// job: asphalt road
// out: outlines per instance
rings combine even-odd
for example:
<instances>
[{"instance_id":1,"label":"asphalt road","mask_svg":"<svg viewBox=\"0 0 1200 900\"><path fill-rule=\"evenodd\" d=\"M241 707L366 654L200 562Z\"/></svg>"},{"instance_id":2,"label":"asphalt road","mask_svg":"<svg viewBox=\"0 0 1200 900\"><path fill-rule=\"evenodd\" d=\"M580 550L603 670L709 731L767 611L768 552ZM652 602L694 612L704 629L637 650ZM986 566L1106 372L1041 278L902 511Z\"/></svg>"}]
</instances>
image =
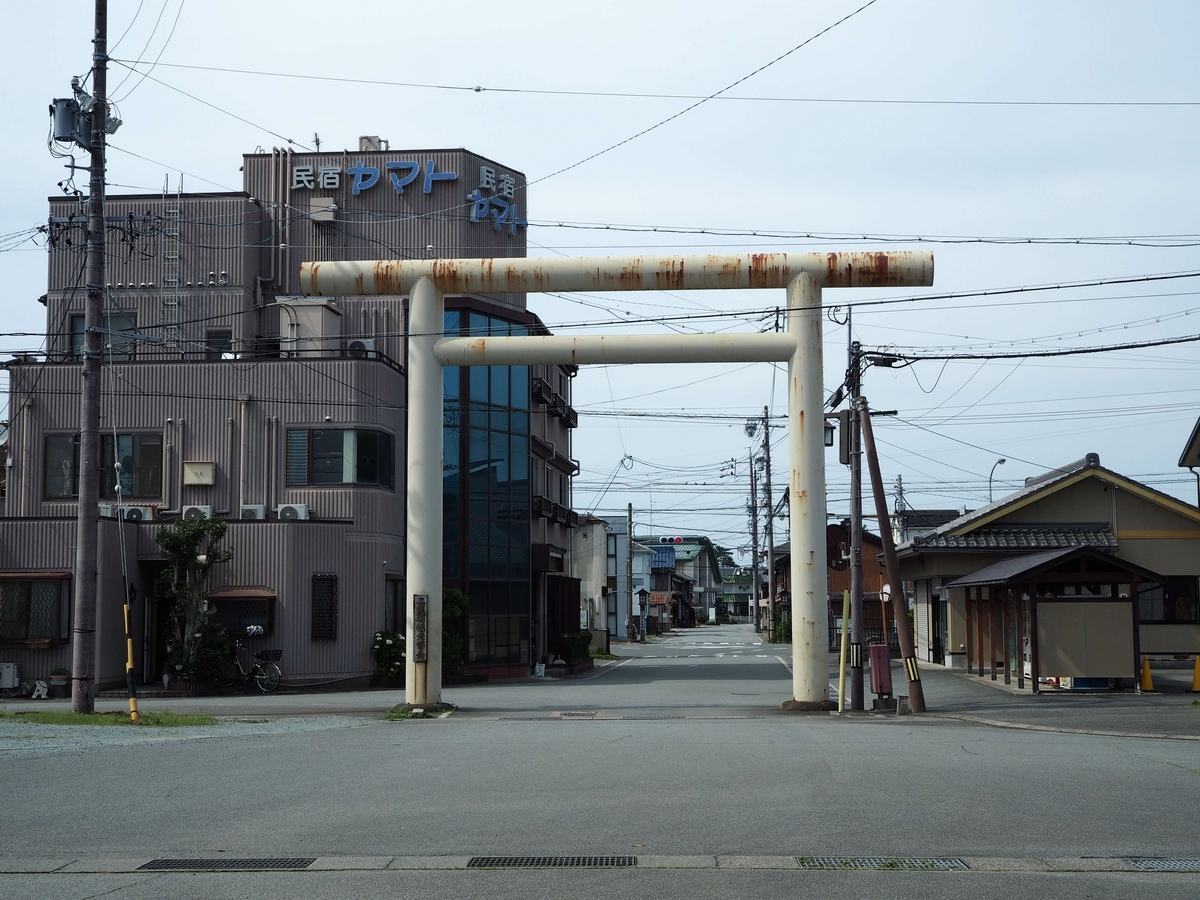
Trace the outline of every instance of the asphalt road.
<instances>
[{"instance_id":1,"label":"asphalt road","mask_svg":"<svg viewBox=\"0 0 1200 900\"><path fill-rule=\"evenodd\" d=\"M773 648L760 645L747 627L703 628L619 651L626 658L579 679L487 685L445 692L462 710L444 719L384 722L374 718L396 697L380 693L320 697L337 715L288 697L277 702L294 715L276 719L268 698L153 702L181 710L222 703L267 720L164 732L0 724L0 793L6 826L0 865L0 897L293 896L559 897L576 894L606 896L845 896L1200 897L1200 873L1130 872L1140 857L1200 858L1194 815L1200 784L1200 742L997 728L951 718L788 714L777 709L790 690L790 675ZM316 857L322 872L167 874L132 871L152 857ZM929 690L956 714L1036 716L1032 702L940 672ZM633 855L638 868L571 871L462 871L468 858L481 855ZM800 871L797 857L882 857L962 858L972 871ZM1151 706L1184 730L1200 713L1181 700ZM1047 726L1062 718L1046 705Z\"/></svg>"}]
</instances>

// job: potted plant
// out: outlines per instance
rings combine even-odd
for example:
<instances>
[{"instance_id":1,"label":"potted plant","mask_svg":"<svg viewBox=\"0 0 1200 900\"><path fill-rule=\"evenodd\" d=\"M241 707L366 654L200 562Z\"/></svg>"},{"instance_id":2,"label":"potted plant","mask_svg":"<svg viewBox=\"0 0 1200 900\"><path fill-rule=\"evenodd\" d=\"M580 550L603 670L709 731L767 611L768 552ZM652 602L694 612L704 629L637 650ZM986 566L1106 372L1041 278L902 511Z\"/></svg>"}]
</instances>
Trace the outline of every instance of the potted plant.
<instances>
[{"instance_id":1,"label":"potted plant","mask_svg":"<svg viewBox=\"0 0 1200 900\"><path fill-rule=\"evenodd\" d=\"M56 698L61 698L69 696L70 672L64 667L60 666L55 668L51 671L50 678L50 696Z\"/></svg>"}]
</instances>

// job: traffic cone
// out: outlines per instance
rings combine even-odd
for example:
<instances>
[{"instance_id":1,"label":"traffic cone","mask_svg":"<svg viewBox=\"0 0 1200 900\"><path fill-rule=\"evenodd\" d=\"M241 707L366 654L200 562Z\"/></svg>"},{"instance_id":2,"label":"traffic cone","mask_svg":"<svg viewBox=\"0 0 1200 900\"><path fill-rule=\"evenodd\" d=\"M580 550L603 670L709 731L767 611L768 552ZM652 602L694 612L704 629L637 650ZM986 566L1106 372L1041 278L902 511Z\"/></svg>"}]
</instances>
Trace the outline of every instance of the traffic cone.
<instances>
[{"instance_id":1,"label":"traffic cone","mask_svg":"<svg viewBox=\"0 0 1200 900\"><path fill-rule=\"evenodd\" d=\"M1149 659L1144 656L1142 662L1141 685L1142 692L1152 692L1155 690L1151 673Z\"/></svg>"},{"instance_id":2,"label":"traffic cone","mask_svg":"<svg viewBox=\"0 0 1200 900\"><path fill-rule=\"evenodd\" d=\"M1190 691L1196 693L1200 693L1200 656L1198 656L1195 661L1192 685Z\"/></svg>"}]
</instances>

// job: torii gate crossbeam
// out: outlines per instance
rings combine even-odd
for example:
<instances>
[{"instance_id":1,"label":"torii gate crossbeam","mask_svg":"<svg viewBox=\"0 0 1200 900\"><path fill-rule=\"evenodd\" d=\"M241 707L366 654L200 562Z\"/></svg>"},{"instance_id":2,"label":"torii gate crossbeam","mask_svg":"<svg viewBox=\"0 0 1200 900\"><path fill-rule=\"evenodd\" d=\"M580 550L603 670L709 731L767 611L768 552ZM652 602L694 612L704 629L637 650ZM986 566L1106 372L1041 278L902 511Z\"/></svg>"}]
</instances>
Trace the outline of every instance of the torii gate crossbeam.
<instances>
[{"instance_id":1,"label":"torii gate crossbeam","mask_svg":"<svg viewBox=\"0 0 1200 900\"><path fill-rule=\"evenodd\" d=\"M441 699L442 469L443 365L464 365L743 362L788 362L788 437L792 607L793 701L818 708L828 704L826 527L821 288L927 286L933 284L933 256L924 252L789 254L363 261L302 263L301 282L305 295L409 295L406 569L407 618L406 703L435 704ZM444 294L725 289L787 289L787 330L784 334L531 336L517 337L443 337Z\"/></svg>"}]
</instances>

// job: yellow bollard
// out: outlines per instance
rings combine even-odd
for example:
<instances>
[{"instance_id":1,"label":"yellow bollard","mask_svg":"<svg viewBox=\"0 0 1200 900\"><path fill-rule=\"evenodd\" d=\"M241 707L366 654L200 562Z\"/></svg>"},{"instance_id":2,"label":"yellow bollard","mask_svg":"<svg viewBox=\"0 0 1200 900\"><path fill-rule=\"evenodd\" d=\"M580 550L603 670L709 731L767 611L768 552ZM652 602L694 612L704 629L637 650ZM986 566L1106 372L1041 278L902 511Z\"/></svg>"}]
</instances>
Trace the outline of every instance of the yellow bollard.
<instances>
[{"instance_id":1,"label":"yellow bollard","mask_svg":"<svg viewBox=\"0 0 1200 900\"><path fill-rule=\"evenodd\" d=\"M1190 691L1194 693L1200 693L1200 656L1198 656L1195 661L1192 685Z\"/></svg>"},{"instance_id":2,"label":"yellow bollard","mask_svg":"<svg viewBox=\"0 0 1200 900\"><path fill-rule=\"evenodd\" d=\"M1152 692L1155 690L1151 673L1149 659L1144 656L1142 662L1141 685L1142 692Z\"/></svg>"}]
</instances>

